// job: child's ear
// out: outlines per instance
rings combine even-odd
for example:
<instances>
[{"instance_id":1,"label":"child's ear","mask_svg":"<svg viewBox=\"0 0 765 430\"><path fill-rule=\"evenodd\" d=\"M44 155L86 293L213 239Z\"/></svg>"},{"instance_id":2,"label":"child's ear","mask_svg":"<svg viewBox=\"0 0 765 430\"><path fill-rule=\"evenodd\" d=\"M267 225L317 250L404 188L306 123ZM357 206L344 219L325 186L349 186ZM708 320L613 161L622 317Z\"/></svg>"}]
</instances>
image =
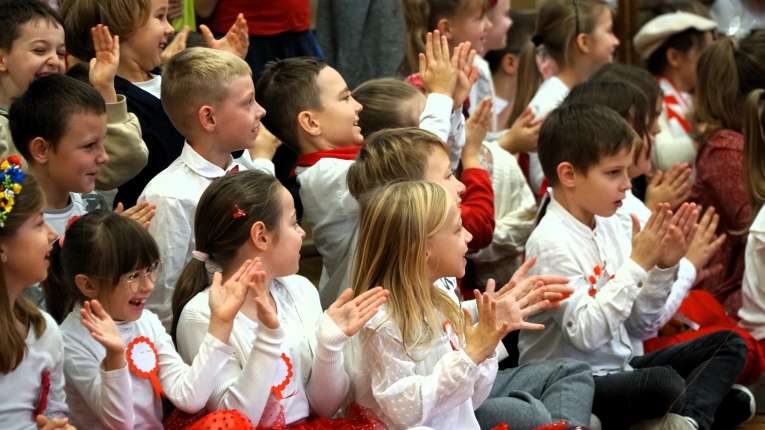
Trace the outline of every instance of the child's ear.
<instances>
[{"instance_id":1,"label":"child's ear","mask_svg":"<svg viewBox=\"0 0 765 430\"><path fill-rule=\"evenodd\" d=\"M211 106L205 105L199 109L197 118L200 125L204 130L208 132L214 132L216 124L215 111Z\"/></svg>"},{"instance_id":2,"label":"child's ear","mask_svg":"<svg viewBox=\"0 0 765 430\"><path fill-rule=\"evenodd\" d=\"M451 31L451 27L448 19L444 18L442 18L437 22L435 30L439 30L439 31L443 37L444 36L448 39L452 39Z\"/></svg>"},{"instance_id":3,"label":"child's ear","mask_svg":"<svg viewBox=\"0 0 765 430\"><path fill-rule=\"evenodd\" d=\"M50 143L46 140L41 137L37 137L31 141L29 145L30 154L34 162L40 164L46 164L49 160L49 153L52 149Z\"/></svg>"},{"instance_id":4,"label":"child's ear","mask_svg":"<svg viewBox=\"0 0 765 430\"><path fill-rule=\"evenodd\" d=\"M92 282L91 278L86 275L82 274L78 274L75 278L75 283L81 293L89 299L94 299L98 298L98 289L96 285Z\"/></svg>"},{"instance_id":5,"label":"child's ear","mask_svg":"<svg viewBox=\"0 0 765 430\"><path fill-rule=\"evenodd\" d=\"M683 54L674 48L669 48L666 52L666 62L668 66L674 69L680 68L682 63L685 59Z\"/></svg>"},{"instance_id":6,"label":"child's ear","mask_svg":"<svg viewBox=\"0 0 765 430\"><path fill-rule=\"evenodd\" d=\"M250 232L250 238L251 242L255 248L259 251L263 252L267 250L270 242L271 238L263 222L259 221L252 225Z\"/></svg>"},{"instance_id":7,"label":"child's ear","mask_svg":"<svg viewBox=\"0 0 765 430\"><path fill-rule=\"evenodd\" d=\"M0 73L9 71L8 70L8 54L5 50L1 49L0 50Z\"/></svg>"},{"instance_id":8,"label":"child's ear","mask_svg":"<svg viewBox=\"0 0 765 430\"><path fill-rule=\"evenodd\" d=\"M518 58L515 54L507 53L502 58L500 66L503 72L504 73L509 76L513 76L516 75L518 68Z\"/></svg>"},{"instance_id":9,"label":"child's ear","mask_svg":"<svg viewBox=\"0 0 765 430\"><path fill-rule=\"evenodd\" d=\"M316 137L321 134L321 125L317 120L315 115L310 111L303 111L298 114L298 122L301 128L307 133L312 136Z\"/></svg>"},{"instance_id":10,"label":"child's ear","mask_svg":"<svg viewBox=\"0 0 765 430\"><path fill-rule=\"evenodd\" d=\"M576 37L574 41L576 48L583 54L588 54L590 50L590 44L589 46L590 39L589 35L585 33L579 33Z\"/></svg>"},{"instance_id":11,"label":"child's ear","mask_svg":"<svg viewBox=\"0 0 765 430\"><path fill-rule=\"evenodd\" d=\"M568 162L563 162L558 165L557 170L558 177L561 184L562 185L567 188L573 188L575 185L576 173L574 168L572 164Z\"/></svg>"}]
</instances>

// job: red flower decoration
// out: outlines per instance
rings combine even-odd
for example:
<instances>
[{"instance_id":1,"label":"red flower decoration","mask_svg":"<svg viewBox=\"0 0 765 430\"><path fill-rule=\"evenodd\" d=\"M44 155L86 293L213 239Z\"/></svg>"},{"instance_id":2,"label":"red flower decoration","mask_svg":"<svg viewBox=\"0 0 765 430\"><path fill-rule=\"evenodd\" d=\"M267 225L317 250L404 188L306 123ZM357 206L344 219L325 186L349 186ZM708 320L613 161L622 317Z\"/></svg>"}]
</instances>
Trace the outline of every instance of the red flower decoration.
<instances>
[{"instance_id":1,"label":"red flower decoration","mask_svg":"<svg viewBox=\"0 0 765 430\"><path fill-rule=\"evenodd\" d=\"M424 87L423 83L419 75L419 73L416 73L409 75L405 80L407 83L419 89L423 89Z\"/></svg>"},{"instance_id":2,"label":"red flower decoration","mask_svg":"<svg viewBox=\"0 0 765 430\"><path fill-rule=\"evenodd\" d=\"M246 216L246 212L238 207L238 205L235 205L235 208L233 214L233 218L236 219Z\"/></svg>"},{"instance_id":3,"label":"red flower decoration","mask_svg":"<svg viewBox=\"0 0 765 430\"><path fill-rule=\"evenodd\" d=\"M69 219L65 228L65 231L76 221L82 216L78 215L77 216L73 216L73 217Z\"/></svg>"},{"instance_id":4,"label":"red flower decoration","mask_svg":"<svg viewBox=\"0 0 765 430\"><path fill-rule=\"evenodd\" d=\"M7 158L7 159L11 164L15 164L19 166L21 166L21 162L20 158L16 155L12 155Z\"/></svg>"}]
</instances>

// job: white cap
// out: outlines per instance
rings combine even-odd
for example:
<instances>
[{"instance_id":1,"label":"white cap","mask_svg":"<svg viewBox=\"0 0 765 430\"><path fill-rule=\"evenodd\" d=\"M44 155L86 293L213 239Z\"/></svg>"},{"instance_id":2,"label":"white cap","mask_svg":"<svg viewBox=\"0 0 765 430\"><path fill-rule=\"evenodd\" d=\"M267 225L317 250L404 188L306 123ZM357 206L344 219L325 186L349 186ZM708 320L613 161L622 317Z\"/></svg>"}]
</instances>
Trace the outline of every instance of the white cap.
<instances>
[{"instance_id":1,"label":"white cap","mask_svg":"<svg viewBox=\"0 0 765 430\"><path fill-rule=\"evenodd\" d=\"M661 15L653 19L644 25L635 36L633 40L634 48L643 60L649 58L651 54L664 44L667 39L673 35L692 29L704 32L715 29L717 25L714 21L691 13L679 11L673 13Z\"/></svg>"}]
</instances>

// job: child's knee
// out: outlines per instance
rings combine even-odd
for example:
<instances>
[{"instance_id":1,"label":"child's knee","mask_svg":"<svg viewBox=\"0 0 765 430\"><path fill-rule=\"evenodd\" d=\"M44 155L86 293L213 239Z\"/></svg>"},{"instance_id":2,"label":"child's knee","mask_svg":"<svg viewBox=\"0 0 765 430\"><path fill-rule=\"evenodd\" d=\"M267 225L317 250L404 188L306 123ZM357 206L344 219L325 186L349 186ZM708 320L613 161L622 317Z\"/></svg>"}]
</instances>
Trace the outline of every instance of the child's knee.
<instances>
[{"instance_id":1,"label":"child's knee","mask_svg":"<svg viewBox=\"0 0 765 430\"><path fill-rule=\"evenodd\" d=\"M643 395L644 397L644 404L653 406L659 414L681 410L685 402L685 380L672 368L668 366L661 366L648 369L643 369L649 371L645 382Z\"/></svg>"},{"instance_id":2,"label":"child's knee","mask_svg":"<svg viewBox=\"0 0 765 430\"><path fill-rule=\"evenodd\" d=\"M573 375L583 374L592 375L592 370L589 364L585 362L573 359L567 358L561 358L563 359L558 359L559 363L559 368L561 369L561 373L565 374L566 376Z\"/></svg>"}]
</instances>

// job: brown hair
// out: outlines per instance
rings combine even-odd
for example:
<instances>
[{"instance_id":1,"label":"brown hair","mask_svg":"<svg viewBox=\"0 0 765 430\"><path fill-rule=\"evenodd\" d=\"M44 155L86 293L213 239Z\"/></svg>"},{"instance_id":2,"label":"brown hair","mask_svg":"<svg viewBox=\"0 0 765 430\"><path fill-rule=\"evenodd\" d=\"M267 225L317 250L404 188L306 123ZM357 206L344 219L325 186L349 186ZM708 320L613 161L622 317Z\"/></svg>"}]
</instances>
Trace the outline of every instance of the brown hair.
<instances>
[{"instance_id":1,"label":"brown hair","mask_svg":"<svg viewBox=\"0 0 765 430\"><path fill-rule=\"evenodd\" d=\"M697 0L665 0L654 9L654 12L659 15L681 11L691 13L709 19L711 19L709 12L703 3Z\"/></svg>"},{"instance_id":2,"label":"brown hair","mask_svg":"<svg viewBox=\"0 0 765 430\"><path fill-rule=\"evenodd\" d=\"M201 106L220 103L229 96L231 83L234 78L245 76L250 77L252 73L250 67L244 60L229 52L207 48L188 48L172 57L163 67L161 90L163 107L171 121L178 131L186 137L191 130L193 123L197 121L197 114Z\"/></svg>"},{"instance_id":3,"label":"brown hair","mask_svg":"<svg viewBox=\"0 0 765 430\"><path fill-rule=\"evenodd\" d=\"M119 36L121 41L127 40L134 32L148 21L151 10L151 0L67 0L62 2L61 9L65 30L65 39L67 50L73 56L84 61L88 61L96 55L91 33L91 29L99 24L107 25L111 34Z\"/></svg>"},{"instance_id":4,"label":"brown hair","mask_svg":"<svg viewBox=\"0 0 765 430\"><path fill-rule=\"evenodd\" d=\"M546 53L562 68L568 66L571 59L571 48L574 44L578 34L589 34L594 30L600 13L604 10L611 10L609 5L603 0L544 0L540 6L537 15L534 40L526 42L521 51L519 60L518 89L509 124L519 117L531 101L542 82L542 78L536 63L536 51L537 45L542 44Z\"/></svg>"},{"instance_id":5,"label":"brown hair","mask_svg":"<svg viewBox=\"0 0 765 430\"><path fill-rule=\"evenodd\" d=\"M606 80L615 80L625 82L635 86L642 92L648 102L647 117L647 123L650 124L657 120L660 113L656 109L656 101L663 98L663 92L658 84L648 71L635 66L618 63L609 63L600 67L590 79L591 81Z\"/></svg>"},{"instance_id":6,"label":"brown hair","mask_svg":"<svg viewBox=\"0 0 765 430\"><path fill-rule=\"evenodd\" d=\"M742 171L745 188L752 211L752 220L757 215L765 203L765 137L764 133L765 121L765 90L759 89L752 92L747 98L743 123L744 144L743 153L743 166Z\"/></svg>"},{"instance_id":7,"label":"brown hair","mask_svg":"<svg viewBox=\"0 0 765 430\"><path fill-rule=\"evenodd\" d=\"M636 133L622 117L607 107L592 103L572 102L563 104L548 115L541 127L538 146L538 154L543 171L550 184L554 186L560 182L557 171L558 166L564 162L568 162L578 171L586 174L591 166L596 165L602 157L613 155L624 149L632 150L641 141Z\"/></svg>"},{"instance_id":8,"label":"brown hair","mask_svg":"<svg viewBox=\"0 0 765 430\"><path fill-rule=\"evenodd\" d=\"M0 374L7 374L15 370L24 359L27 349L26 340L19 332L16 326L16 319L28 329L33 329L37 339L45 332L47 326L46 321L40 310L32 303L22 296L18 296L13 304L10 304L5 277L2 266L0 264L0 346ZM15 196L13 209L8 216L0 230L0 240L12 238L29 218L41 212L45 203L45 195L34 177L27 175L22 183L22 190Z\"/></svg>"},{"instance_id":9,"label":"brown hair","mask_svg":"<svg viewBox=\"0 0 765 430\"><path fill-rule=\"evenodd\" d=\"M379 285L390 292L387 302L388 316L385 321L392 320L400 331L404 349L414 361L423 359L410 354L419 347L429 348L439 337L444 320L448 320L456 327L462 327L462 313L453 299L443 290L429 283L427 276L427 260L426 253L429 239L442 227L450 210L457 207L447 189L435 183L419 181L392 184L374 189L360 201L360 214L359 235L351 282L355 297Z\"/></svg>"},{"instance_id":10,"label":"brown hair","mask_svg":"<svg viewBox=\"0 0 765 430\"><path fill-rule=\"evenodd\" d=\"M366 141L357 155L355 163L349 168L346 178L348 189L352 196L358 200L366 193L373 189L399 180L414 181L423 180L427 166L427 156L437 146L448 152L445 143L431 132L414 127L406 128L381 130L371 135Z\"/></svg>"},{"instance_id":11,"label":"brown hair","mask_svg":"<svg viewBox=\"0 0 765 430\"><path fill-rule=\"evenodd\" d=\"M249 239L252 226L257 222L262 222L269 231L277 231L282 213L279 192L284 187L274 176L255 170L229 174L213 182L201 196L195 215L194 230L196 250L208 254L210 259L223 267L233 260L240 247ZM173 316L171 334L174 340L177 332L177 325L184 307L194 296L209 286L208 273L203 262L193 258L184 268L177 282L172 299ZM235 219L232 214L236 206L247 214Z\"/></svg>"},{"instance_id":12,"label":"brown hair","mask_svg":"<svg viewBox=\"0 0 765 430\"><path fill-rule=\"evenodd\" d=\"M401 0L406 27L406 38L405 55L398 68L398 74L403 77L418 71L419 65L419 53L425 53L426 37L427 32L435 30L439 20L445 18L449 19L457 17L464 13L474 11L484 13L488 10L490 3L486 0Z\"/></svg>"},{"instance_id":13,"label":"brown hair","mask_svg":"<svg viewBox=\"0 0 765 430\"><path fill-rule=\"evenodd\" d=\"M256 85L256 101L269 113L261 120L264 126L288 147L300 155L298 125L297 119L300 112L307 110L320 110L322 107L319 88L317 82L318 75L327 65L322 59L309 57L299 57L283 60L271 61L267 63L259 80Z\"/></svg>"},{"instance_id":14,"label":"brown hair","mask_svg":"<svg viewBox=\"0 0 765 430\"><path fill-rule=\"evenodd\" d=\"M42 284L48 310L52 317L60 324L73 309L75 304L87 300L75 283L76 276L81 274L98 280L99 295L111 293L119 284L121 275L134 270L150 267L160 260L159 250L150 233L138 223L128 218L110 211L99 210L90 212L73 222L66 231L63 247L60 241L55 242L49 258L51 263L48 272L48 277Z\"/></svg>"},{"instance_id":15,"label":"brown hair","mask_svg":"<svg viewBox=\"0 0 765 430\"><path fill-rule=\"evenodd\" d=\"M22 27L28 23L32 22L41 21L49 25L59 26L63 29L64 25L61 16L45 2L37 0L6 0L0 2L0 28L4 29L0 33L0 49L7 51L11 50L13 42L21 36Z\"/></svg>"},{"instance_id":16,"label":"brown hair","mask_svg":"<svg viewBox=\"0 0 765 430\"><path fill-rule=\"evenodd\" d=\"M700 56L697 67L698 84L696 97L691 114L691 122L695 124L706 124L706 129L694 131L698 142L703 143L709 135L720 129L730 129L741 132L742 128L743 108L746 97L750 92L761 87L765 81L765 30L753 30L750 35L739 42L729 37L721 38L708 47Z\"/></svg>"},{"instance_id":17,"label":"brown hair","mask_svg":"<svg viewBox=\"0 0 765 430\"><path fill-rule=\"evenodd\" d=\"M390 128L413 127L419 125L409 123L402 109L402 103L412 100L416 96L424 97L418 89L403 81L392 78L382 78L368 81L362 84L353 91L352 95L355 100L363 106L363 110L358 115L359 119L358 123L365 139L377 131Z\"/></svg>"},{"instance_id":18,"label":"brown hair","mask_svg":"<svg viewBox=\"0 0 765 430\"><path fill-rule=\"evenodd\" d=\"M695 47L700 50L705 47L705 32L691 28L684 31L672 35L658 48L650 55L646 62L647 70L654 75L661 75L667 66L667 53L670 48L681 53L685 54Z\"/></svg>"}]
</instances>

